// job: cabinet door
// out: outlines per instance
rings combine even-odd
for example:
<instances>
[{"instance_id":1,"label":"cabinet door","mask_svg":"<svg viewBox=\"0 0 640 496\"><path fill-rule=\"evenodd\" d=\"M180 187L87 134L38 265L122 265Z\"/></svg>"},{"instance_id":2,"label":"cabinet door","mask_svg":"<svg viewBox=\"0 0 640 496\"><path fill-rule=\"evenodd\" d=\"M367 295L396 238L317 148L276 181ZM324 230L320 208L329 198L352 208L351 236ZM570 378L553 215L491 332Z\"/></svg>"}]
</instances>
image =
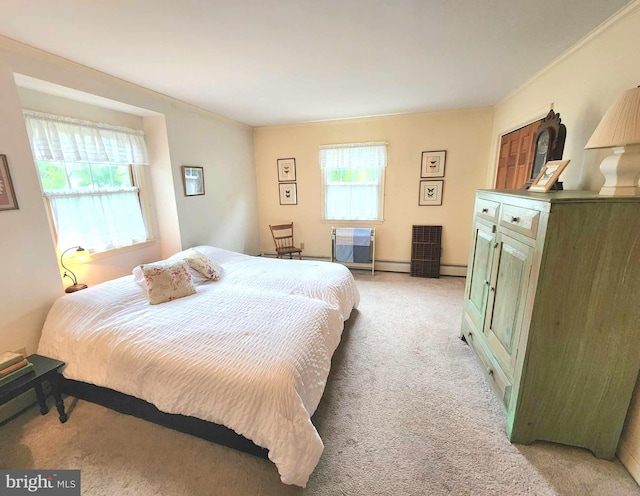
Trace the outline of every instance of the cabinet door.
<instances>
[{"instance_id":1,"label":"cabinet door","mask_svg":"<svg viewBox=\"0 0 640 496\"><path fill-rule=\"evenodd\" d=\"M502 233L498 233L496 237L496 248L489 290L489 296L485 335L488 343L498 362L510 379L513 379L514 366L517 353L518 340L521 330L529 282L533 253L533 248Z\"/></svg>"},{"instance_id":2,"label":"cabinet door","mask_svg":"<svg viewBox=\"0 0 640 496\"><path fill-rule=\"evenodd\" d=\"M491 266L493 258L495 238L495 226L489 227L476 221L475 228L471 266L469 272L470 279L468 283L467 291L465 297L465 309L470 320L477 330L482 332L484 323L487 300L489 289L489 281L491 273Z\"/></svg>"}]
</instances>

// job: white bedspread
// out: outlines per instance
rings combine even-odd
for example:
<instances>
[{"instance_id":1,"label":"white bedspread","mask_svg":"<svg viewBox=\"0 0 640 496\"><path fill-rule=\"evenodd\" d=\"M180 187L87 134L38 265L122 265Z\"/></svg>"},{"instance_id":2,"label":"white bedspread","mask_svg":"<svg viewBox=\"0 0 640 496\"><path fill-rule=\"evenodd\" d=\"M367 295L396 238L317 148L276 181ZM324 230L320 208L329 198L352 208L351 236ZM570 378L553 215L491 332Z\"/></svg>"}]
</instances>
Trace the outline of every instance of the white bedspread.
<instances>
[{"instance_id":1,"label":"white bedspread","mask_svg":"<svg viewBox=\"0 0 640 496\"><path fill-rule=\"evenodd\" d=\"M196 249L223 266L225 282L229 284L236 284L281 292L293 295L301 295L322 300L338 308L344 320L348 319L353 308L357 308L359 301L359 294L351 272L342 265L319 261L278 259L250 256L210 246L197 246Z\"/></svg>"},{"instance_id":2,"label":"white bedspread","mask_svg":"<svg viewBox=\"0 0 640 496\"><path fill-rule=\"evenodd\" d=\"M251 257L209 247L197 247L223 266L222 280L197 285L197 294L158 305L149 305L145 291L128 276L62 297L53 306L46 321L37 352L66 362L65 377L110 388L151 402L164 412L188 415L224 425L269 450L269 458L276 464L283 482L304 487L323 450L323 444L310 418L317 407L325 387L332 355L339 343L344 322L358 302L358 292L350 272L343 266L324 262L286 261Z\"/></svg>"}]
</instances>

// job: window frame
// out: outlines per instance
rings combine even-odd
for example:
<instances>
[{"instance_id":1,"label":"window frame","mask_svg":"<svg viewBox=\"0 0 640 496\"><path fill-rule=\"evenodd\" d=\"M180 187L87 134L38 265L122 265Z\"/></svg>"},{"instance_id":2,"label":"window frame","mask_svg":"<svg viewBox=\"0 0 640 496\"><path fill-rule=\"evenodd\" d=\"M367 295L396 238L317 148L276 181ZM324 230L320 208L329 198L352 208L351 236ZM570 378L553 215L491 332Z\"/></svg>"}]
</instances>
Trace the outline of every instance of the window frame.
<instances>
[{"instance_id":1,"label":"window frame","mask_svg":"<svg viewBox=\"0 0 640 496\"><path fill-rule=\"evenodd\" d=\"M151 227L151 220L146 203L146 192L144 188L144 180L143 176L144 172L143 165L133 164L126 164L131 185L129 186L137 189L136 195L140 208L142 220L145 230L145 240L126 245L108 248L103 250L98 250L93 247L87 247L87 252L91 254L93 260L96 255L103 255L140 248L154 243ZM69 161L41 160L34 158L34 162L40 185L41 190L47 213L51 235L57 250L62 251L65 247L60 246L58 230L54 219L53 208L51 200L47 195L42 183L42 178L40 172L39 162L60 162L66 170L67 163L73 163ZM85 195L88 196L94 193L87 190ZM84 196L83 193L78 193L78 196ZM88 163L80 161L76 163ZM99 163L95 163L95 165L103 165ZM65 191L76 191L67 189ZM106 165L116 165L114 164L103 164ZM55 192L55 190L50 190L50 192Z\"/></svg>"},{"instance_id":2,"label":"window frame","mask_svg":"<svg viewBox=\"0 0 640 496\"><path fill-rule=\"evenodd\" d=\"M386 168L388 161L388 154L385 155L385 163L380 169L380 179L378 185L378 213L376 219L353 219L349 218L341 219L331 218L327 216L326 194L327 190L327 181L326 183L327 170L320 163L321 187L321 203L322 213L321 220L333 223L361 223L363 222L381 224L385 221L384 214L384 206L386 194ZM321 146L321 148L340 148L352 147L377 146L384 145L386 154L386 147L389 145L385 142L373 142L371 143L349 143L338 145L329 145ZM335 170L339 168L331 168Z\"/></svg>"}]
</instances>

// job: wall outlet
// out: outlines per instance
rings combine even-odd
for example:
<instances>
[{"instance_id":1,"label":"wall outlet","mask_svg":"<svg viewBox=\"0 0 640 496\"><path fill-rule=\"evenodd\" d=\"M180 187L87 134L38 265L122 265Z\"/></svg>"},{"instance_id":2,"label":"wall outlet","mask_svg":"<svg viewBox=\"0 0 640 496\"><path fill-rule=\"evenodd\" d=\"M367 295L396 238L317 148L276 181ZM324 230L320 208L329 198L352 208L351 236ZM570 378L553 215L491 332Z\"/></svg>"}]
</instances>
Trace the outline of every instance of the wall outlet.
<instances>
[{"instance_id":1,"label":"wall outlet","mask_svg":"<svg viewBox=\"0 0 640 496\"><path fill-rule=\"evenodd\" d=\"M300 248L303 249L305 248L305 243L301 242L300 244Z\"/></svg>"}]
</instances>

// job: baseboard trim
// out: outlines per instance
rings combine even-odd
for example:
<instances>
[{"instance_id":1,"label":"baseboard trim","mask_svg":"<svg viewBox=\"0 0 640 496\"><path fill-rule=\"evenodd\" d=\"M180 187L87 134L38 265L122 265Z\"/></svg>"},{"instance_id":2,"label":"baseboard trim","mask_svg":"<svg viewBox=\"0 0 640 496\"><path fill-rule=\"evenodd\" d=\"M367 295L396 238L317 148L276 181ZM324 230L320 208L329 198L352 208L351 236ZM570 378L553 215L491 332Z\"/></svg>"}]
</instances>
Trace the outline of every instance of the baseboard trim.
<instances>
[{"instance_id":1,"label":"baseboard trim","mask_svg":"<svg viewBox=\"0 0 640 496\"><path fill-rule=\"evenodd\" d=\"M631 475L636 482L640 484L640 461L633 455L631 451L626 448L624 442L621 442L618 449L618 457L623 465Z\"/></svg>"},{"instance_id":2,"label":"baseboard trim","mask_svg":"<svg viewBox=\"0 0 640 496\"><path fill-rule=\"evenodd\" d=\"M411 263L407 261L376 260L375 265L375 271L387 272L410 273ZM461 265L452 265L442 264L440 267L440 274L444 276L466 277L467 273L467 266ZM330 258L325 256L313 256L303 255L301 259L307 260L330 261ZM262 252L259 256L270 258L276 258L276 253L266 253ZM363 270L371 270L369 269L360 269Z\"/></svg>"}]
</instances>

